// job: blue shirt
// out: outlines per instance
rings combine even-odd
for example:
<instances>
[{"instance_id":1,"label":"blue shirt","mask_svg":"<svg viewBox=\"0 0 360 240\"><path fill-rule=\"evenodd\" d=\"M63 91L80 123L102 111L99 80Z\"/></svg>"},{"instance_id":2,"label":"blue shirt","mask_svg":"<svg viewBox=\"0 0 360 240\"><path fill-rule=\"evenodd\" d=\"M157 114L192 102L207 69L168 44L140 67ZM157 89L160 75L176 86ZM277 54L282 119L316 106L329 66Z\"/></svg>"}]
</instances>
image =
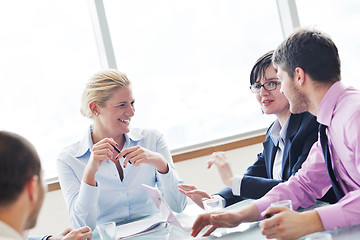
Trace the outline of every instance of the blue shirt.
<instances>
[{"instance_id":1,"label":"blue shirt","mask_svg":"<svg viewBox=\"0 0 360 240\"><path fill-rule=\"evenodd\" d=\"M124 169L124 178L121 182L116 165L111 161L108 164L105 160L95 175L97 186L91 186L82 181L84 170L90 156L93 144L91 136L92 130L91 126L82 140L65 148L60 154L58 158L57 165L60 185L69 211L72 226L78 228L86 225L93 229L95 228L96 224L112 221L119 223L123 223L154 214L158 212L158 210L143 189L142 184L146 184L152 186L157 186L165 199L173 211L180 212L185 208L187 203L186 196L179 192L177 185L182 182L177 175L170 152L166 144L162 134L155 130L141 129L131 129L129 133L124 134L126 140L123 149L134 146L141 146L151 151L161 153L168 162L169 169L168 173L164 174L159 173L154 166L143 164L137 167L130 164ZM120 159L121 165L123 165L124 158Z\"/></svg>"}]
</instances>

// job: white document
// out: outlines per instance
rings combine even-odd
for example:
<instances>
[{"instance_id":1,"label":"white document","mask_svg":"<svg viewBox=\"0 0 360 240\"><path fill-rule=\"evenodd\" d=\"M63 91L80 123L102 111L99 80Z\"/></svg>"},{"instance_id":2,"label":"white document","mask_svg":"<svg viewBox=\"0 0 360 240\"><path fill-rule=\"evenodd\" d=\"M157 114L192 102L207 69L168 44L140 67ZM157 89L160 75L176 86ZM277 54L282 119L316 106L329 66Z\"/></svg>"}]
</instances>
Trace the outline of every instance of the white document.
<instances>
[{"instance_id":1,"label":"white document","mask_svg":"<svg viewBox=\"0 0 360 240\"><path fill-rule=\"evenodd\" d=\"M160 230L164 228L168 225L167 221L156 215L155 216L137 221L117 226L116 229L116 239L124 239L156 231Z\"/></svg>"},{"instance_id":2,"label":"white document","mask_svg":"<svg viewBox=\"0 0 360 240\"><path fill-rule=\"evenodd\" d=\"M174 225L184 230L190 230L192 227L195 220L195 218L194 217L188 218L177 218L171 209L162 196L160 192L157 188L152 187L145 184L142 184L142 185L147 193L154 203L167 223Z\"/></svg>"}]
</instances>

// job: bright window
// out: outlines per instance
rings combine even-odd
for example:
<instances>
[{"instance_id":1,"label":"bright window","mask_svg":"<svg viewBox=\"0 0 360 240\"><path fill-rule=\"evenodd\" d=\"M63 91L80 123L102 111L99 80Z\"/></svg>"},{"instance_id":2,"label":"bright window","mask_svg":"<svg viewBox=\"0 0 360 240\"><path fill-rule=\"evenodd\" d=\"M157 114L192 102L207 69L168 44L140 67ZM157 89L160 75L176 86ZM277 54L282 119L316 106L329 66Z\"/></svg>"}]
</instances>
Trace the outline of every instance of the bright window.
<instances>
[{"instance_id":1,"label":"bright window","mask_svg":"<svg viewBox=\"0 0 360 240\"><path fill-rule=\"evenodd\" d=\"M0 102L1 114L0 123L1 129L18 133L24 136L34 144L40 154L45 172L45 178L57 176L55 164L56 159L61 149L80 138L88 123L79 113L80 95L86 81L100 66L89 13L86 1L63 0L59 1L49 0L19 1L0 1L0 37L1 41L0 48L0 77L1 81L0 94Z\"/></svg>"},{"instance_id":2,"label":"bright window","mask_svg":"<svg viewBox=\"0 0 360 240\"><path fill-rule=\"evenodd\" d=\"M360 32L358 29L358 23L360 23L360 1L356 0L348 0L344 1L338 0L319 0L315 1L309 0L296 1L296 2L301 25L307 27L314 27L330 35L338 48L342 67L342 80L348 85L360 88L360 79L357 70L360 65Z\"/></svg>"},{"instance_id":3,"label":"bright window","mask_svg":"<svg viewBox=\"0 0 360 240\"><path fill-rule=\"evenodd\" d=\"M249 1L227 0L223 1L211 0L185 0L181 1L167 0L134 0L130 1L104 0L105 7L117 63L118 69L126 73L133 82L136 112L132 125L138 127L157 128L164 134L171 149L183 147L267 127L274 118L262 115L259 105L249 89L249 77L251 68L257 59L266 52L276 47L283 39L277 9L276 2L264 0Z\"/></svg>"}]
</instances>

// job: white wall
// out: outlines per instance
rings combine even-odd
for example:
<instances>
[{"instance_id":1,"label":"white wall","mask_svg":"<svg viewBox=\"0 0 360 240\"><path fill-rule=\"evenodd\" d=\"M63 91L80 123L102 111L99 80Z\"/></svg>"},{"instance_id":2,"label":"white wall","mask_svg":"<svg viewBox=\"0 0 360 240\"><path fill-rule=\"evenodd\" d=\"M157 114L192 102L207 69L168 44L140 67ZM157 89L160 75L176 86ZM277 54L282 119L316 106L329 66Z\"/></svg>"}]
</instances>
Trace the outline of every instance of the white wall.
<instances>
[{"instance_id":1,"label":"white wall","mask_svg":"<svg viewBox=\"0 0 360 240\"><path fill-rule=\"evenodd\" d=\"M61 190L48 192L45 197L44 203L39 216L37 226L30 231L30 235L55 234L70 226L70 222L68 213ZM185 183L192 184L203 190L207 191L210 194L214 193L224 187L218 174L216 168L207 169L206 161L209 159L209 156L202 157L180 162L175 164L178 173ZM262 150L262 144L258 144L230 151L226 153L231 164L234 174L242 174L250 164L254 162L256 158L256 154ZM188 204L194 204L190 199Z\"/></svg>"}]
</instances>

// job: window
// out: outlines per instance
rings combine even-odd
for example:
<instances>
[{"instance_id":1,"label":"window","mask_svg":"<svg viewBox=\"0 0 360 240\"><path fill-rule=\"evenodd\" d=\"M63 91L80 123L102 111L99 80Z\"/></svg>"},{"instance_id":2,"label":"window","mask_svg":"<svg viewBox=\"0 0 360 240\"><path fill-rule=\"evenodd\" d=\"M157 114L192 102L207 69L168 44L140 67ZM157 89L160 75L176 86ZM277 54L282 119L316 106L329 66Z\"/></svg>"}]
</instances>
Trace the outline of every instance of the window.
<instances>
[{"instance_id":1,"label":"window","mask_svg":"<svg viewBox=\"0 0 360 240\"><path fill-rule=\"evenodd\" d=\"M251 1L243 2L235 0L218 1L212 0L183 1L165 0L135 0L129 1L105 0L104 3L118 69L126 73L133 83L136 113L131 126L157 128L164 134L171 149L183 147L267 127L274 118L270 116L263 116L254 95L249 91L249 77L251 68L257 59L266 52L275 48L283 40L275 1Z\"/></svg>"},{"instance_id":2,"label":"window","mask_svg":"<svg viewBox=\"0 0 360 240\"><path fill-rule=\"evenodd\" d=\"M276 1L258 0L244 2L236 0L185 0L181 1L167 0L133 0L129 1L103 0L110 31L118 69L126 73L133 83L136 111L132 127L157 128L164 134L171 149L175 149L239 134L266 127L274 120L273 116L262 115L258 104L248 87L250 70L257 59L266 52L277 47L282 40L282 35ZM28 138L38 150L45 170L45 179L57 176L55 162L61 149L81 138L90 122L79 114L80 98L85 83L91 75L101 68L87 1L19 0L0 2L1 39L0 52L0 105L2 112L0 123L1 129L16 132ZM360 63L358 57L360 51L358 30L350 27L360 21L360 3L354 0L342 1L317 1L304 0L296 2L302 26L314 26L331 35L339 49L344 82L360 89L360 83L355 72Z\"/></svg>"},{"instance_id":3,"label":"window","mask_svg":"<svg viewBox=\"0 0 360 240\"><path fill-rule=\"evenodd\" d=\"M360 60L358 56L360 55L360 33L357 25L360 21L360 2L356 0L346 0L348 1L332 0L328 1L322 0L315 1L307 0L296 1L301 26L314 27L330 35L336 45L337 45L341 61L342 69L342 80L345 84L360 88L360 80L358 76L357 69L360 64Z\"/></svg>"},{"instance_id":4,"label":"window","mask_svg":"<svg viewBox=\"0 0 360 240\"><path fill-rule=\"evenodd\" d=\"M24 0L22 1L1 1L0 6L1 41L0 50L0 77L1 81L0 94L0 102L1 114L0 123L1 129L18 133L30 140L38 150L45 172L45 178L57 176L55 164L56 158L62 148L74 142L81 137L88 123L79 113L81 92L87 79L99 68L99 61L90 18L86 1L76 1L68 0L56 1L42 0L30 1Z\"/></svg>"}]
</instances>

